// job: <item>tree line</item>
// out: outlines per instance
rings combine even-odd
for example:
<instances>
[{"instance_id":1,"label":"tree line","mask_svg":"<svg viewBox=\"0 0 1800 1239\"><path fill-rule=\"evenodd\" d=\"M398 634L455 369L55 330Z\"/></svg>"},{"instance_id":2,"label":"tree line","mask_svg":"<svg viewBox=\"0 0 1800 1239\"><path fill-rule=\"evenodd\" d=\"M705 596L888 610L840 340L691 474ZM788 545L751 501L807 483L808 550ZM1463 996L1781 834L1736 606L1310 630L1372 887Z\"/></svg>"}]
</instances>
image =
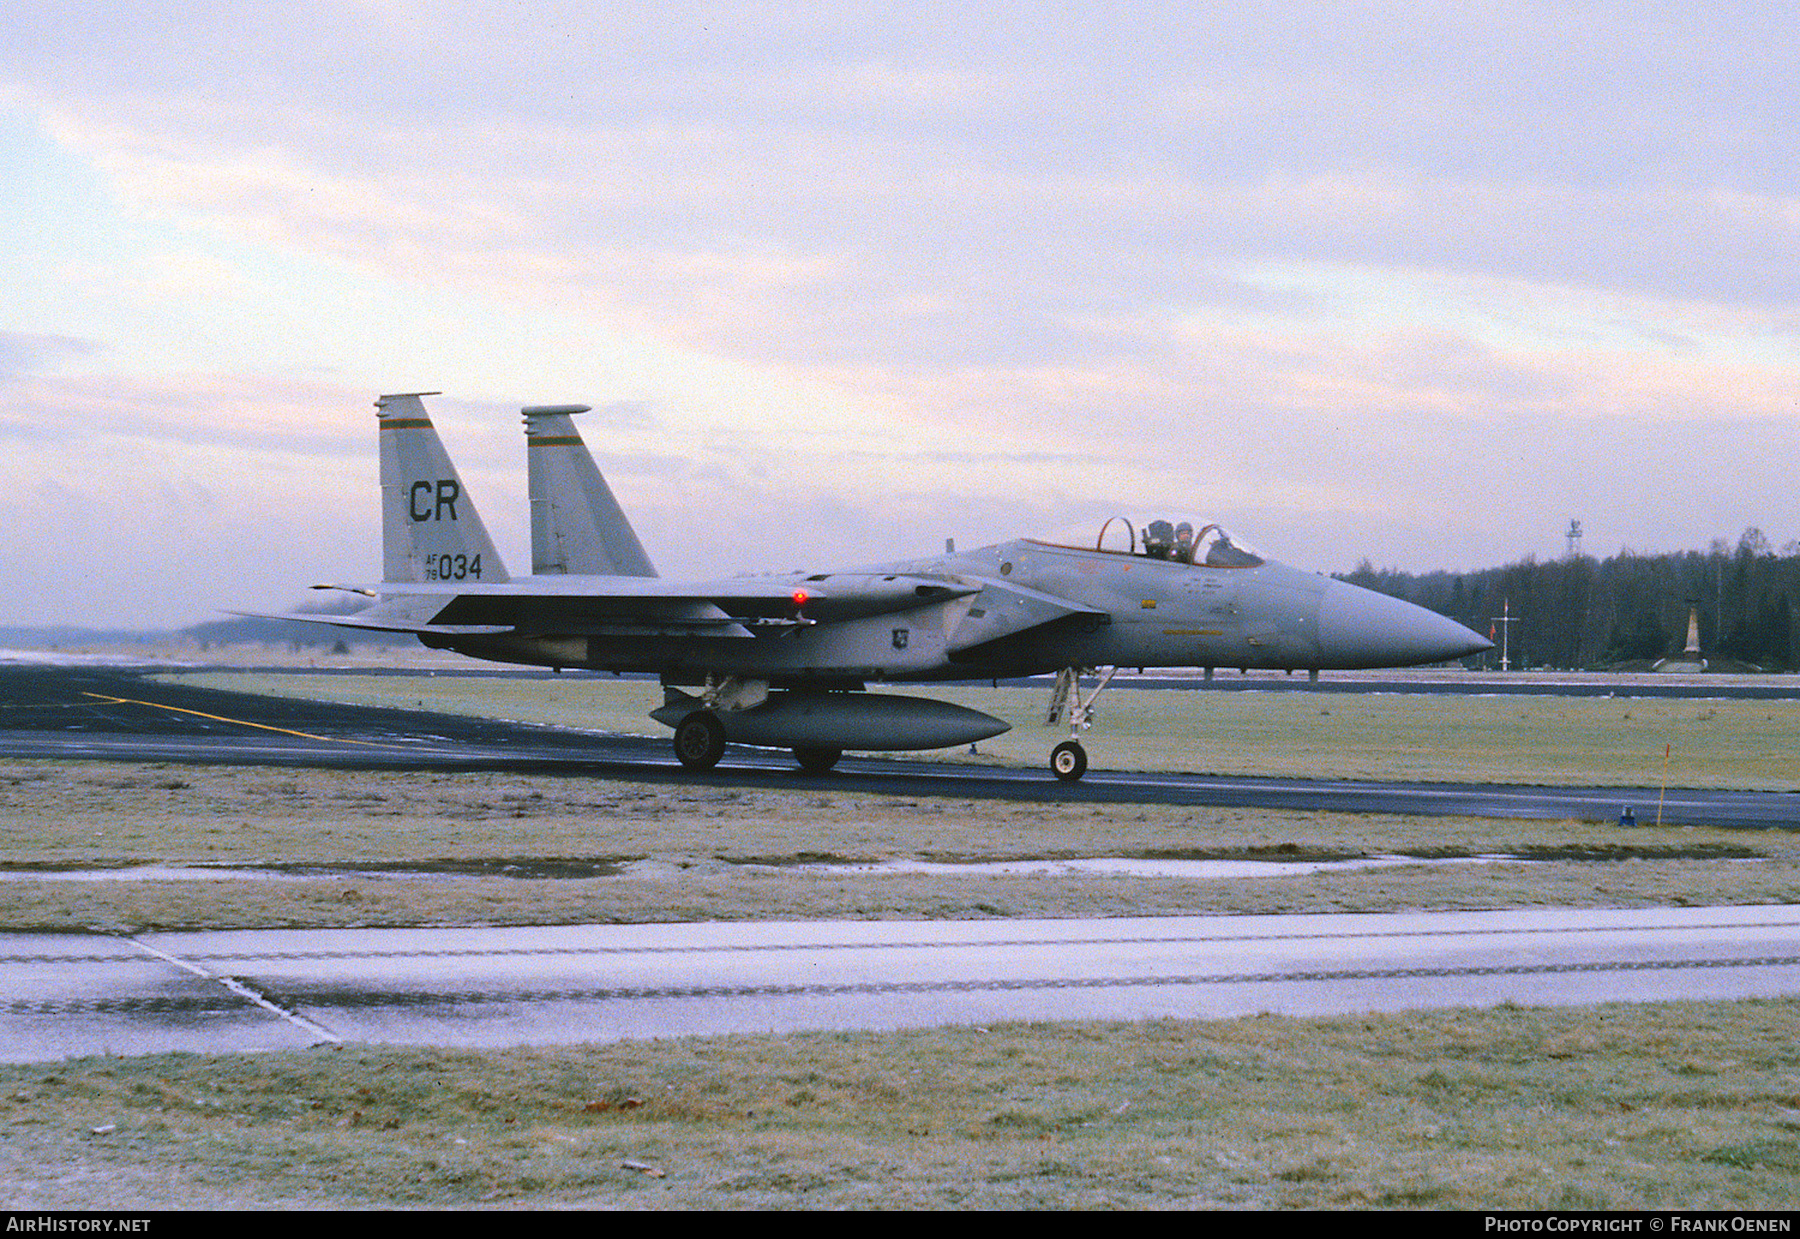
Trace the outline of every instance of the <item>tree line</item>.
<instances>
[{"instance_id":1,"label":"tree line","mask_svg":"<svg viewBox=\"0 0 1800 1239\"><path fill-rule=\"evenodd\" d=\"M1630 669L1683 651L1688 635L1690 609L1697 610L1701 650L1716 669L1800 670L1800 542L1789 542L1776 552L1760 529L1748 528L1733 546L1719 538L1705 550L1642 554L1626 549L1604 560L1581 554L1543 562L1531 557L1500 567L1465 573L1436 571L1420 574L1375 569L1367 559L1339 579L1426 606L1500 642L1499 616L1513 617L1508 645L1513 668ZM1485 659L1497 667L1498 649Z\"/></svg>"}]
</instances>

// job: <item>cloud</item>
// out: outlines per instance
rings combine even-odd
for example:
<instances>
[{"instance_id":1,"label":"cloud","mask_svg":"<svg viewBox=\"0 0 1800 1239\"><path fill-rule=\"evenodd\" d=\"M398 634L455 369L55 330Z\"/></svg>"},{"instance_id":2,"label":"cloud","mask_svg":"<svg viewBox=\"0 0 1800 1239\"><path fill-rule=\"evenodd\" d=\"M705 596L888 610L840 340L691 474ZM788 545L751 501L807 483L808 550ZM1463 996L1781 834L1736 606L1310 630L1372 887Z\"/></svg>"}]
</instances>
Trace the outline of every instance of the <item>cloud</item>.
<instances>
[{"instance_id":1,"label":"cloud","mask_svg":"<svg viewBox=\"0 0 1800 1239\"><path fill-rule=\"evenodd\" d=\"M321 431L324 392L223 378L153 385L106 379L47 377L25 381L8 392L8 415L36 433L8 435L9 486L0 489L0 521L9 531L8 567L32 588L12 595L5 612L10 622L177 626L203 618L214 608L279 606L310 581L378 564L378 548L367 544L377 502L372 453Z\"/></svg>"},{"instance_id":2,"label":"cloud","mask_svg":"<svg viewBox=\"0 0 1800 1239\"><path fill-rule=\"evenodd\" d=\"M93 355L102 347L94 341L58 335L41 335L0 330L0 385L23 374L51 368L63 359Z\"/></svg>"},{"instance_id":3,"label":"cloud","mask_svg":"<svg viewBox=\"0 0 1800 1239\"><path fill-rule=\"evenodd\" d=\"M1318 565L1495 561L1559 544L1553 528L1579 503L1591 526L1619 470L1655 480L1658 502L1631 510L1634 543L1657 544L1653 520L1784 529L1783 485L1737 460L1676 449L1665 427L1740 451L1794 427L1800 304L1787 262L1800 240L1800 90L1780 11L1698 5L1345 3L1091 6L960 12L912 5L407 6L328 0L270 11L150 0L125 14L98 4L21 5L0 64L0 94L78 168L62 191L107 224L88 248L10 256L36 293L0 320L1 435L62 446L41 502L61 512L113 492L173 522L205 493L238 522L306 522L317 470L367 478L367 401L382 388L446 387L434 408L498 533L520 530L516 405L558 399L596 404L583 428L638 507L659 566L709 572L791 558L801 528L823 562L1046 528L1151 501L1270 526L1264 549ZM169 490L104 480L134 449L157 464ZM57 219L24 203L31 236L55 236Z\"/></svg>"}]
</instances>

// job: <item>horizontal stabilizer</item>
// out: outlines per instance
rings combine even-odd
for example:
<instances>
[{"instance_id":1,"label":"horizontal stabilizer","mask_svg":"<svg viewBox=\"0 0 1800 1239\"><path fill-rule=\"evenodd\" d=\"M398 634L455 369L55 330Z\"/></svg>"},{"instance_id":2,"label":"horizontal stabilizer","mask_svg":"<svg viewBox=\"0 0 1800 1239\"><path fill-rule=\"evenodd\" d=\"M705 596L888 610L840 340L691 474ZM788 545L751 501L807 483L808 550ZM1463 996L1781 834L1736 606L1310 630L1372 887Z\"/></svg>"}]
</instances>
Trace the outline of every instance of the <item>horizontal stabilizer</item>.
<instances>
[{"instance_id":1,"label":"horizontal stabilizer","mask_svg":"<svg viewBox=\"0 0 1800 1239\"><path fill-rule=\"evenodd\" d=\"M225 614L254 618L290 621L385 632L431 634L450 636L495 635L513 631L511 625L448 625L419 622L399 616L382 616L362 613L346 615L330 615L314 613L270 613L229 611Z\"/></svg>"}]
</instances>

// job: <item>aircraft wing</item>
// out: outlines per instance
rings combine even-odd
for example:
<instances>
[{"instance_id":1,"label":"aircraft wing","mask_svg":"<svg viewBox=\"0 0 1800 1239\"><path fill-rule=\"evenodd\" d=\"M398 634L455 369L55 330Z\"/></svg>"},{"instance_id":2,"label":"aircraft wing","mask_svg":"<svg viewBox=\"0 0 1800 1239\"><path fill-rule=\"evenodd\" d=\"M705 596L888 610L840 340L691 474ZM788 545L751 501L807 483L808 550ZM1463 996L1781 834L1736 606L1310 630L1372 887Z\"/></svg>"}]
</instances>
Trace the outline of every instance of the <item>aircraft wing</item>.
<instances>
[{"instance_id":1,"label":"aircraft wing","mask_svg":"<svg viewBox=\"0 0 1800 1239\"><path fill-rule=\"evenodd\" d=\"M293 614L269 617L354 627L445 635L521 633L579 636L688 635L749 638L749 625L820 623L905 611L978 593L982 587L950 578L909 574L829 573L695 583L644 577L532 577L498 584L394 583L339 588L380 597L382 602L352 615Z\"/></svg>"}]
</instances>

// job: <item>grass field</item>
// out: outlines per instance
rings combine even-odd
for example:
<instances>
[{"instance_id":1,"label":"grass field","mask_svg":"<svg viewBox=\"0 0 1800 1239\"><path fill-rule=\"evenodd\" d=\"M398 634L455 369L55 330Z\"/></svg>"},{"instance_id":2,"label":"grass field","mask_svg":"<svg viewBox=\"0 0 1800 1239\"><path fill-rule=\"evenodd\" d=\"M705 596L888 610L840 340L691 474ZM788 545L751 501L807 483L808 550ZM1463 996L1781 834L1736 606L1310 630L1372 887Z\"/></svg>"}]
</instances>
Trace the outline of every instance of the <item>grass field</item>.
<instances>
[{"instance_id":1,"label":"grass field","mask_svg":"<svg viewBox=\"0 0 1800 1239\"><path fill-rule=\"evenodd\" d=\"M1438 1012L1321 1020L1266 1016L1215 1022L1031 1024L893 1033L719 1037L485 1053L365 1047L252 1056L166 1056L0 1067L0 1208L202 1208L206 1207L1115 1208L1792 1209L1800 1159L1800 1054L1793 1037L1800 1002L1744 1002Z\"/></svg>"},{"instance_id":2,"label":"grass field","mask_svg":"<svg viewBox=\"0 0 1800 1239\"><path fill-rule=\"evenodd\" d=\"M1608 824L887 797L846 792L637 785L596 778L35 762L0 772L0 926L44 930L565 923L782 918L948 919L1516 907L1800 902L1800 832L1641 827L1627 831ZM1477 864L1436 864L1259 878L842 874L801 862L1116 857L1327 859L1370 855L1518 858ZM62 881L32 877L40 869L140 865L272 865L323 870L309 880ZM332 875L331 868L388 865L444 874L444 880L385 880L365 874Z\"/></svg>"},{"instance_id":3,"label":"grass field","mask_svg":"<svg viewBox=\"0 0 1800 1239\"><path fill-rule=\"evenodd\" d=\"M1168 1021L690 1039L488 1053L362 1047L255 1056L173 1055L0 1067L0 1208L676 1206L680 1207L1791 1208L1800 1167L1800 1001L1404 1013L1334 1020ZM0 881L0 929L537 923L811 917L953 918L1666 904L1800 903L1800 833L1124 806L1073 806L619 783L600 779L37 762L0 769L0 870L142 864L397 865L460 876L414 882L327 871L305 881ZM1669 742L1673 784L1791 788L1800 714L1793 704L1406 698L1117 692L1091 746L1097 766L1654 785ZM652 686L591 681L222 677L213 683L648 734ZM1497 862L1229 880L823 874L797 862L827 858L981 860L1050 856L1335 857L1369 854L1518 857ZM1022 723L980 758L1039 765L1053 735L1033 726L1041 693L936 692ZM582 862L586 876L556 878L557 862Z\"/></svg>"}]
</instances>

